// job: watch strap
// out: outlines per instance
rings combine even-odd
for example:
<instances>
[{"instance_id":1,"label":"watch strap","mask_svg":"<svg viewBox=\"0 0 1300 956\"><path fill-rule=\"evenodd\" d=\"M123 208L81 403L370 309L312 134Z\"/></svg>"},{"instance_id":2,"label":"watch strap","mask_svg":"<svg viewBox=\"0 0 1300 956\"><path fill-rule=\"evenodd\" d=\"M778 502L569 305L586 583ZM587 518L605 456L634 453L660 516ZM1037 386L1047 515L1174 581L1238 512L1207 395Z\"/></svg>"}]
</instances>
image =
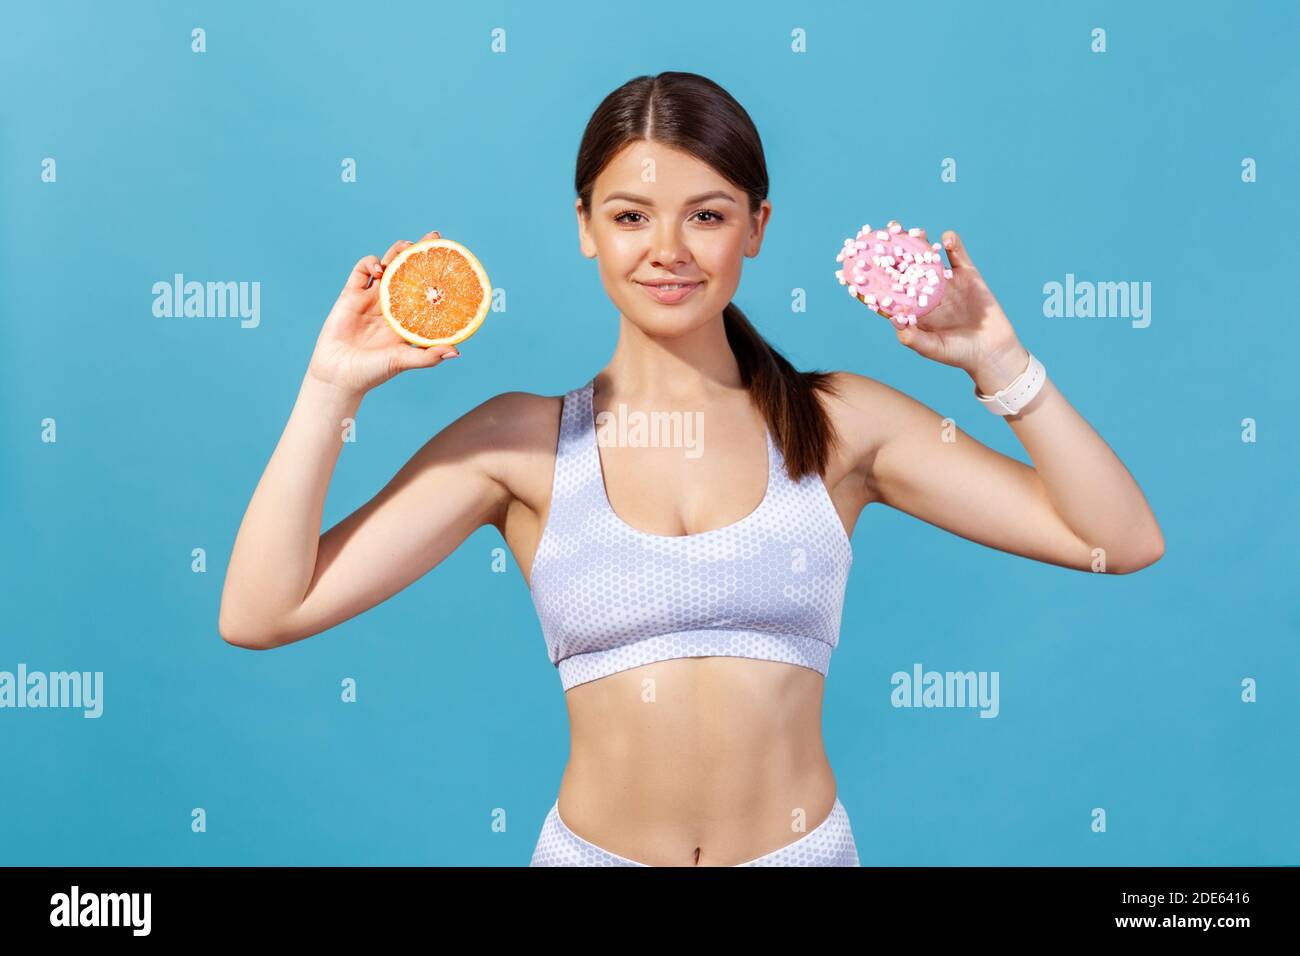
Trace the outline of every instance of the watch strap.
<instances>
[{"instance_id":1,"label":"watch strap","mask_svg":"<svg viewBox=\"0 0 1300 956\"><path fill-rule=\"evenodd\" d=\"M1015 415L1025 407L1040 391L1046 379L1045 366L1030 352L1028 367L1010 383L1002 389L989 396L981 394L977 387L975 391L976 398L992 413L1001 416Z\"/></svg>"}]
</instances>

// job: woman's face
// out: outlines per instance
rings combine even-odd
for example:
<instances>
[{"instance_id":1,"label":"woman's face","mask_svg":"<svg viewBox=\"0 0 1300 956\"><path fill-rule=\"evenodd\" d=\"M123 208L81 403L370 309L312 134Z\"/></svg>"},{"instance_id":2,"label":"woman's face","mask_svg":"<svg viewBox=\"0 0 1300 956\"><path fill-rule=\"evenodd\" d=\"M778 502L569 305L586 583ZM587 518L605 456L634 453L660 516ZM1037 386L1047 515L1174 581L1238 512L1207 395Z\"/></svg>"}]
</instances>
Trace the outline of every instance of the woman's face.
<instances>
[{"instance_id":1,"label":"woman's face","mask_svg":"<svg viewBox=\"0 0 1300 956\"><path fill-rule=\"evenodd\" d=\"M718 318L735 293L740 280L743 258L757 256L772 205L765 199L757 213L750 215L747 195L706 164L684 152L657 143L640 141L628 145L600 172L593 187L591 220L584 219L580 200L576 202L583 255L597 259L604 288L623 316L648 334L670 337L688 333ZM665 280L694 285L675 302L658 300L645 284Z\"/></svg>"}]
</instances>

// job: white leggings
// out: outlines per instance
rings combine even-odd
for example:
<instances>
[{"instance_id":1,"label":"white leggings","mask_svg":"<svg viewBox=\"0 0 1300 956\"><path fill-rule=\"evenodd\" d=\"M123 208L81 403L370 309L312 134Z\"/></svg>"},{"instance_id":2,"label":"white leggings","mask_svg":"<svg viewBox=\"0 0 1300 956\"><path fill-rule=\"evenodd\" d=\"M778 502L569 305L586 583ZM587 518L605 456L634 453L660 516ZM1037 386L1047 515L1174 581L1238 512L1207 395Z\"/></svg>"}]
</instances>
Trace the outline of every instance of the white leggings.
<instances>
[{"instance_id":1,"label":"white leggings","mask_svg":"<svg viewBox=\"0 0 1300 956\"><path fill-rule=\"evenodd\" d=\"M822 823L795 841L738 866L860 866L858 855L847 812L837 796L831 811ZM559 818L558 799L548 813L531 860L530 866L648 866L609 851L577 835Z\"/></svg>"}]
</instances>

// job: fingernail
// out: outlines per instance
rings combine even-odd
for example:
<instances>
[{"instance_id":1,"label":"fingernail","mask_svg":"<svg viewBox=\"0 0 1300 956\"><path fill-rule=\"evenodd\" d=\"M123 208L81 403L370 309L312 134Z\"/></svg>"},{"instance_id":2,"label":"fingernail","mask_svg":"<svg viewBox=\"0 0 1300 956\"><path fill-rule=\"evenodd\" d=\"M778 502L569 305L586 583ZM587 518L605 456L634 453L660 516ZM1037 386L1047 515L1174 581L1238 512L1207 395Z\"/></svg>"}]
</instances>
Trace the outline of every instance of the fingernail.
<instances>
[{"instance_id":1,"label":"fingernail","mask_svg":"<svg viewBox=\"0 0 1300 956\"><path fill-rule=\"evenodd\" d=\"M442 358L452 358L459 357L460 353L457 351L452 351L443 354Z\"/></svg>"}]
</instances>

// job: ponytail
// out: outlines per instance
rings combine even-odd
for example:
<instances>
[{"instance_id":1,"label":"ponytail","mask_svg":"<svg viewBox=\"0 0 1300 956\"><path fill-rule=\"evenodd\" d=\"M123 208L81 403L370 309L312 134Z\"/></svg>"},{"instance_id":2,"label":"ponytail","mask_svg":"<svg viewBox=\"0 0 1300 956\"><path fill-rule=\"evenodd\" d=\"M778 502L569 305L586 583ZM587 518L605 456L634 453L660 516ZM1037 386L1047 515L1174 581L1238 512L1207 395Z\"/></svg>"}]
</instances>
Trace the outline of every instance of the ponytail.
<instances>
[{"instance_id":1,"label":"ponytail","mask_svg":"<svg viewBox=\"0 0 1300 956\"><path fill-rule=\"evenodd\" d=\"M824 474L829 458L831 444L839 440L827 410L815 393L819 391L836 394L830 371L799 371L757 331L739 307L732 301L724 310L723 317L726 336L738 363L743 383L750 392L751 399L759 409L784 457L789 477L796 482L806 473Z\"/></svg>"}]
</instances>

